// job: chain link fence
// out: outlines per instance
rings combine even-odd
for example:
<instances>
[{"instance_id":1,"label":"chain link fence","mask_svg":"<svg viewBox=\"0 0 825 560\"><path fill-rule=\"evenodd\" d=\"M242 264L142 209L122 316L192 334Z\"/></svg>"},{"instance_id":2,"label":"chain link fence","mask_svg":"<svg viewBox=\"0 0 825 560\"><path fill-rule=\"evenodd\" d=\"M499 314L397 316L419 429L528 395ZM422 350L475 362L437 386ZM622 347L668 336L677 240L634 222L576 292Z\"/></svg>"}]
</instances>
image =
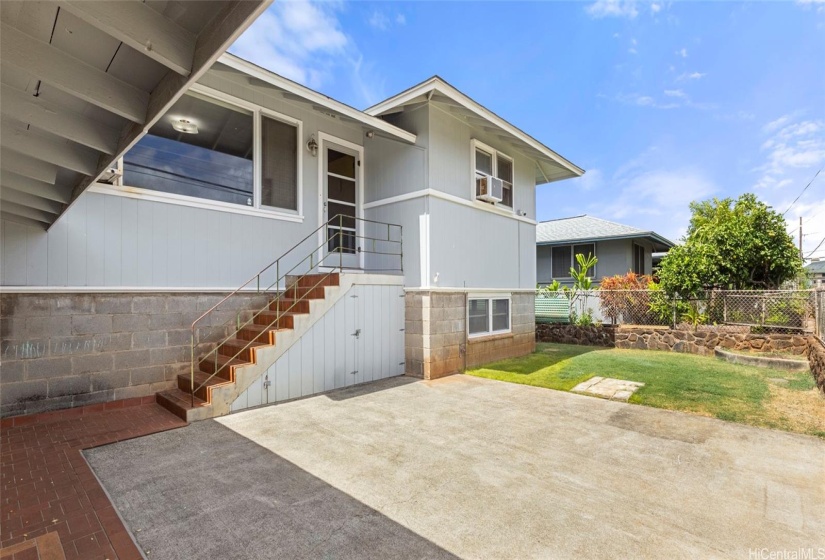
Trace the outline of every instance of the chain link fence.
<instances>
[{"instance_id":1,"label":"chain link fence","mask_svg":"<svg viewBox=\"0 0 825 560\"><path fill-rule=\"evenodd\" d=\"M797 333L814 333L825 341L825 290L773 290L749 291L711 290L692 298L671 297L662 290L596 290L573 293L538 291L536 299L536 315L539 322L577 322L581 324L651 325L670 326L687 325L691 326L708 325L752 332Z\"/></svg>"}]
</instances>

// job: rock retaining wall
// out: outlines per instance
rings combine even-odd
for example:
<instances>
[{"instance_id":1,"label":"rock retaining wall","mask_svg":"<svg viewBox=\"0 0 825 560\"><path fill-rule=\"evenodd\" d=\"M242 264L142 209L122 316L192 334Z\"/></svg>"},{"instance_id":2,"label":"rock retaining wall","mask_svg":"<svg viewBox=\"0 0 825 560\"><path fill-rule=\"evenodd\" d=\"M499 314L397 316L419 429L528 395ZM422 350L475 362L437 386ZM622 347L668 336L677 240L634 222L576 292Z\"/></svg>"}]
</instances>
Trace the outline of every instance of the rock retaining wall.
<instances>
[{"instance_id":1,"label":"rock retaining wall","mask_svg":"<svg viewBox=\"0 0 825 560\"><path fill-rule=\"evenodd\" d=\"M808 356L811 372L820 390L825 394L825 344L814 336L808 338L809 343L808 348Z\"/></svg>"},{"instance_id":2,"label":"rock retaining wall","mask_svg":"<svg viewBox=\"0 0 825 560\"><path fill-rule=\"evenodd\" d=\"M591 345L596 346L611 347L615 347L615 337L616 327L610 326L590 326L588 327L564 324L548 324L538 323L536 326L536 340L539 342L550 342L568 344Z\"/></svg>"},{"instance_id":3,"label":"rock retaining wall","mask_svg":"<svg viewBox=\"0 0 825 560\"><path fill-rule=\"evenodd\" d=\"M697 330L689 330L649 327L620 327L615 333L615 343L617 348L636 349L649 349L690 353L702 355L711 355L717 346L726 349L760 352L778 351L802 355L806 352L808 344L805 336L773 333L755 334L709 328L701 328Z\"/></svg>"}]
</instances>

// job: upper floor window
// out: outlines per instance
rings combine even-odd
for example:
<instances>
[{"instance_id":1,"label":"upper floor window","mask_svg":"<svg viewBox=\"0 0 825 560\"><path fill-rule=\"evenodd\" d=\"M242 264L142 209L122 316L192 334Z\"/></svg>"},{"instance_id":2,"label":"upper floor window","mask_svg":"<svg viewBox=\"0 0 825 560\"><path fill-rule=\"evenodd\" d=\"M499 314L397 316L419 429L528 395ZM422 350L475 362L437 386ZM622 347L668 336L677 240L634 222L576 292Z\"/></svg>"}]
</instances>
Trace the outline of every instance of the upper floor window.
<instances>
[{"instance_id":1,"label":"upper floor window","mask_svg":"<svg viewBox=\"0 0 825 560\"><path fill-rule=\"evenodd\" d=\"M474 172L472 192L477 199L481 194L481 184L479 180L487 176L500 179L502 187L500 201L489 201L493 204L506 207L511 210L513 206L513 187L514 173L513 158L486 145L477 140L472 140L473 167Z\"/></svg>"},{"instance_id":2,"label":"upper floor window","mask_svg":"<svg viewBox=\"0 0 825 560\"><path fill-rule=\"evenodd\" d=\"M254 188L253 169L254 118L252 112L189 92L181 97L172 107L124 157L123 185L242 205L252 205Z\"/></svg>"},{"instance_id":3,"label":"upper floor window","mask_svg":"<svg viewBox=\"0 0 825 560\"><path fill-rule=\"evenodd\" d=\"M277 209L300 213L300 121L272 113L216 92L188 91L172 107L124 157L122 185L189 197L258 208Z\"/></svg>"}]
</instances>

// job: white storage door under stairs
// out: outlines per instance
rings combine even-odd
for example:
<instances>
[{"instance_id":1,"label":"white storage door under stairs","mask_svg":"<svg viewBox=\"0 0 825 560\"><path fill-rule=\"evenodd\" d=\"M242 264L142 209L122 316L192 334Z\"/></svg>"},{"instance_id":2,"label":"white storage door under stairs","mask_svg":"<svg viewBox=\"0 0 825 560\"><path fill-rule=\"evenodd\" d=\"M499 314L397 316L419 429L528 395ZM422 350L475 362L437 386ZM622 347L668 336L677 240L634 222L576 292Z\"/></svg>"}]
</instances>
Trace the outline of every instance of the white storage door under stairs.
<instances>
[{"instance_id":1,"label":"white storage door under stairs","mask_svg":"<svg viewBox=\"0 0 825 560\"><path fill-rule=\"evenodd\" d=\"M232 404L231 412L320 393L403 374L404 370L404 318L405 304L403 287L396 285L353 285L344 296L331 308L258 379L253 382Z\"/></svg>"}]
</instances>

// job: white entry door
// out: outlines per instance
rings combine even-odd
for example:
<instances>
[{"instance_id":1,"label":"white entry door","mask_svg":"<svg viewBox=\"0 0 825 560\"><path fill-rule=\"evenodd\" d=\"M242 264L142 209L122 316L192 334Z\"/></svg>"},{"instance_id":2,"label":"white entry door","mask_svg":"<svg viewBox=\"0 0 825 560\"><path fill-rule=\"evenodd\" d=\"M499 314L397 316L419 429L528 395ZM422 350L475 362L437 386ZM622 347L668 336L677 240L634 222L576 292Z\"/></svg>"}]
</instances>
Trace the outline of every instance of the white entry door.
<instances>
[{"instance_id":1,"label":"white entry door","mask_svg":"<svg viewBox=\"0 0 825 560\"><path fill-rule=\"evenodd\" d=\"M362 147L348 146L328 140L323 142L322 154L323 160L323 222L329 222L325 232L326 254L323 264L330 267L340 267L352 269L362 268L360 233L362 229L356 218L361 216L361 176Z\"/></svg>"}]
</instances>

